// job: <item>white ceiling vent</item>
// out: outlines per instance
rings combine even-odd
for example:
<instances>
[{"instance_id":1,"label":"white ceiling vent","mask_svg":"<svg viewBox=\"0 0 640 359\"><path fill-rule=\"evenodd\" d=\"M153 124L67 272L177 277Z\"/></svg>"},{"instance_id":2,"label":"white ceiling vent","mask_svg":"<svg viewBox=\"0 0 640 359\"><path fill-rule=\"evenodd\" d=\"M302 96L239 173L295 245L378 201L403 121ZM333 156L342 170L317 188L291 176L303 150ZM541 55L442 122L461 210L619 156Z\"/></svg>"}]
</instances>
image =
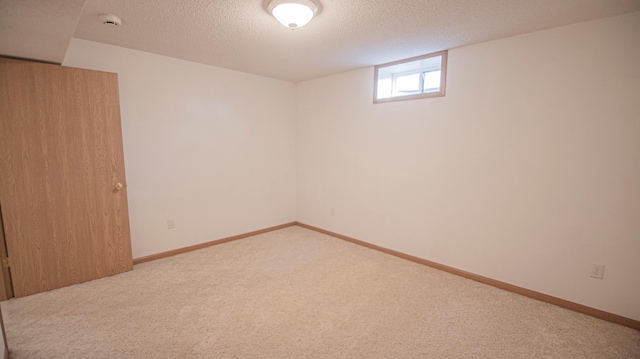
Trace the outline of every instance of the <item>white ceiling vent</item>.
<instances>
[{"instance_id":1,"label":"white ceiling vent","mask_svg":"<svg viewBox=\"0 0 640 359\"><path fill-rule=\"evenodd\" d=\"M116 27L118 27L122 22L120 17L116 15L108 14L103 14L99 16L101 22L106 25Z\"/></svg>"}]
</instances>

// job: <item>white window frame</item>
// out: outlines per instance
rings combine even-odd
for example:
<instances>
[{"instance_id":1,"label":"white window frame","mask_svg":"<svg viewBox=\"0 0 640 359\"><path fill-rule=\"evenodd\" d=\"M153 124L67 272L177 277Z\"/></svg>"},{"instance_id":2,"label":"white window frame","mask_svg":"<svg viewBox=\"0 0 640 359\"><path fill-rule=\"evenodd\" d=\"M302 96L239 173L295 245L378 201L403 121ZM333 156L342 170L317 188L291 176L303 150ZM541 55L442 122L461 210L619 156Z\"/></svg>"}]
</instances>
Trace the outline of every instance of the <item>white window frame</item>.
<instances>
[{"instance_id":1,"label":"white window frame","mask_svg":"<svg viewBox=\"0 0 640 359\"><path fill-rule=\"evenodd\" d=\"M406 59L374 66L374 94L373 103L380 103L400 101L411 100L423 98L429 98L445 96L446 81L447 56L448 52L447 50L438 52ZM420 93L409 95L400 95L383 98L378 98L378 78L381 69L401 64L418 61L439 56L441 56L441 63L439 69L428 69L420 68L410 71L392 73L392 94L395 93L395 79L400 76L404 76L416 73L420 73ZM425 92L424 85L424 77L426 73L440 70L440 85L439 90L435 91Z\"/></svg>"}]
</instances>

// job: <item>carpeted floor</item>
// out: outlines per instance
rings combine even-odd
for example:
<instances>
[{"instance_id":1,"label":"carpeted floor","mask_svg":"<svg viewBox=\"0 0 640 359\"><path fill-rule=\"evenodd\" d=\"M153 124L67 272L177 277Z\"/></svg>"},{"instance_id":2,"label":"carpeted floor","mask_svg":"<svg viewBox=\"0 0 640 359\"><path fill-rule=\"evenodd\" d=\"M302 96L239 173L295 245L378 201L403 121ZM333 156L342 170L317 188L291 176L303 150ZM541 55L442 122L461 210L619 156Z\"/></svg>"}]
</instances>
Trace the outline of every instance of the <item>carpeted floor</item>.
<instances>
[{"instance_id":1,"label":"carpeted floor","mask_svg":"<svg viewBox=\"0 0 640 359\"><path fill-rule=\"evenodd\" d=\"M132 272L1 303L12 359L73 358L640 358L640 332L514 294L297 227L285 229L139 265Z\"/></svg>"}]
</instances>

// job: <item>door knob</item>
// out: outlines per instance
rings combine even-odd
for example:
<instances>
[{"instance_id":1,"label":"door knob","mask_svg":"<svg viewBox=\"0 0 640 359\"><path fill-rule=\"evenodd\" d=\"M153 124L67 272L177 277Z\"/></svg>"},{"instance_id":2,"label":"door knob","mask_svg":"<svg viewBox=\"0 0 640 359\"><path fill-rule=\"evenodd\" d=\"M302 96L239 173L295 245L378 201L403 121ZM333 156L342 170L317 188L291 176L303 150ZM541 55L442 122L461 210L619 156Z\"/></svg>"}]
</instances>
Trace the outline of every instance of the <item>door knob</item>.
<instances>
[{"instance_id":1,"label":"door knob","mask_svg":"<svg viewBox=\"0 0 640 359\"><path fill-rule=\"evenodd\" d=\"M114 187L115 192L116 191L119 191L123 189L124 187L125 186L121 183L116 183Z\"/></svg>"}]
</instances>

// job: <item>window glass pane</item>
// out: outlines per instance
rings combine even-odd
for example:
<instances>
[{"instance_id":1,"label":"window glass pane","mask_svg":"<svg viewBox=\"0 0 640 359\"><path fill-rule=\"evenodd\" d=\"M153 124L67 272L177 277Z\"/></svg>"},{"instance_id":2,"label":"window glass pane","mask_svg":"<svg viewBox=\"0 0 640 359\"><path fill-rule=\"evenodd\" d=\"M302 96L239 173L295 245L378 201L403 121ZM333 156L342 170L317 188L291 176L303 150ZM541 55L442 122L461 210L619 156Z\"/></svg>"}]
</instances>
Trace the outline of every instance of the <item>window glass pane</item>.
<instances>
[{"instance_id":1,"label":"window glass pane","mask_svg":"<svg viewBox=\"0 0 640 359\"><path fill-rule=\"evenodd\" d=\"M444 96L445 88L444 81L446 77L445 68L446 70L447 51L443 51L409 59L397 61L375 66L374 71L375 82L374 103L393 101L395 97L405 97L397 100Z\"/></svg>"},{"instance_id":2,"label":"window glass pane","mask_svg":"<svg viewBox=\"0 0 640 359\"><path fill-rule=\"evenodd\" d=\"M423 73L423 93L434 92L439 91L440 87L440 83L441 71L440 70L436 71L427 72Z\"/></svg>"},{"instance_id":3,"label":"window glass pane","mask_svg":"<svg viewBox=\"0 0 640 359\"><path fill-rule=\"evenodd\" d=\"M387 98L391 97L392 93L392 79L390 78L385 78L383 79L379 79L377 89L377 98Z\"/></svg>"},{"instance_id":4,"label":"window glass pane","mask_svg":"<svg viewBox=\"0 0 640 359\"><path fill-rule=\"evenodd\" d=\"M394 80L394 87L393 96L400 96L421 93L420 80L420 73L407 74L409 75L396 76Z\"/></svg>"}]
</instances>

